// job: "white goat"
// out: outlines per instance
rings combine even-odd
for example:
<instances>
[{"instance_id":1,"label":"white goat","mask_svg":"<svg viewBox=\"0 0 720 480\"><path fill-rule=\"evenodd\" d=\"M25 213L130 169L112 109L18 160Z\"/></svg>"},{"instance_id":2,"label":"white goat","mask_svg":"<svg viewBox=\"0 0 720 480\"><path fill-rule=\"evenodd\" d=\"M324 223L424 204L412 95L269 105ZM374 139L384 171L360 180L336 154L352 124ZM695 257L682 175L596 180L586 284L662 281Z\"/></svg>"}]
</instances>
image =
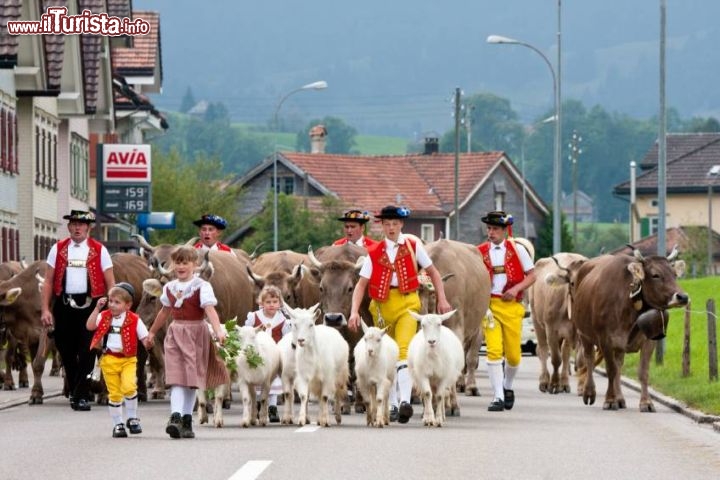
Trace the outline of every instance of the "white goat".
<instances>
[{"instance_id":1,"label":"white goat","mask_svg":"<svg viewBox=\"0 0 720 480\"><path fill-rule=\"evenodd\" d=\"M238 373L238 386L243 405L242 427L247 427L259 421L260 425L265 426L268 422L268 397L273 379L280 374L280 350L270 334L263 330L264 327L238 326L238 335L242 348L236 360ZM252 347L262 359L262 365L252 366L248 363L245 351L247 347ZM255 390L256 386L261 388L260 411L258 417L257 413L256 394Z\"/></svg>"},{"instance_id":2,"label":"white goat","mask_svg":"<svg viewBox=\"0 0 720 480\"><path fill-rule=\"evenodd\" d=\"M356 381L357 387L365 402L366 409L367 425L381 428L389 423L388 401L390 389L394 384L396 375L396 365L399 353L399 349L396 342L386 334L386 330L368 326L360 321L365 336L359 340L354 349Z\"/></svg>"},{"instance_id":3,"label":"white goat","mask_svg":"<svg viewBox=\"0 0 720 480\"><path fill-rule=\"evenodd\" d=\"M283 409L283 414L281 418L281 424L285 425L289 425L293 424L293 413L294 393L296 373L296 346L293 342L293 335L285 335L277 344L280 350L281 364L281 376L284 402ZM290 319L285 321L291 322Z\"/></svg>"},{"instance_id":4,"label":"white goat","mask_svg":"<svg viewBox=\"0 0 720 480\"><path fill-rule=\"evenodd\" d=\"M336 423L340 424L342 402L346 395L347 383L349 375L348 368L349 345L335 328L314 324L319 312L317 304L307 309L285 307L292 321L292 342L296 347L295 351L296 371L295 386L301 401L298 424L305 425L309 423L308 414L308 400L310 394L318 398L320 409L317 422L319 426L329 426L329 415L328 400L334 396L334 411Z\"/></svg>"},{"instance_id":5,"label":"white goat","mask_svg":"<svg viewBox=\"0 0 720 480\"><path fill-rule=\"evenodd\" d=\"M455 310L442 315L435 314L419 315L412 311L408 312L420 323L422 328L412 339L408 348L408 367L414 383L420 392L424 405L423 422L425 426L441 426L445 418L445 397L454 391L456 382L461 374L465 363L463 345L453 331L441 324L453 315Z\"/></svg>"}]
</instances>

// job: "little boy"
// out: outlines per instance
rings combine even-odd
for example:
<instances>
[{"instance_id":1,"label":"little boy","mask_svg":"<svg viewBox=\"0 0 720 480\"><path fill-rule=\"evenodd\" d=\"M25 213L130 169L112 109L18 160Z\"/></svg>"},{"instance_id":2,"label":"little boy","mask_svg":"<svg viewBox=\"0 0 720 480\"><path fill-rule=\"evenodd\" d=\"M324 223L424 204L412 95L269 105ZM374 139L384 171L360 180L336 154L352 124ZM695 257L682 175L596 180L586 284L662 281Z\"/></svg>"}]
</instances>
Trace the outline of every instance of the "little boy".
<instances>
[{"instance_id":1,"label":"little boy","mask_svg":"<svg viewBox=\"0 0 720 480\"><path fill-rule=\"evenodd\" d=\"M137 413L138 404L136 375L137 357L137 343L148 336L148 330L137 314L130 310L133 302L134 288L129 283L121 282L109 290L108 297L99 299L95 308L88 318L86 325L87 329L94 332L90 348L98 349L101 353L99 364L108 390L109 412L114 425L112 435L115 439L128 437L123 420L122 407L124 398L127 420L126 424L130 434L140 434L142 430ZM99 311L107 304L108 309L102 312Z\"/></svg>"}]
</instances>

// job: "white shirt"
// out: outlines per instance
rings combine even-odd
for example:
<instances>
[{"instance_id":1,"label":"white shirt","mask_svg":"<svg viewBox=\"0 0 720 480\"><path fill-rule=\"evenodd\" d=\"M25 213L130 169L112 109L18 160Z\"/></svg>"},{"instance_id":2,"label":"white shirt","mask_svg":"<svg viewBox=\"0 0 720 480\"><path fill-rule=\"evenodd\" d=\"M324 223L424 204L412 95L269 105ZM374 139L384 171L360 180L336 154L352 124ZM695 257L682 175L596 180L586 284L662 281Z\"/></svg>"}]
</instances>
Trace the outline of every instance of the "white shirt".
<instances>
[{"instance_id":1,"label":"white shirt","mask_svg":"<svg viewBox=\"0 0 720 480\"><path fill-rule=\"evenodd\" d=\"M282 328L282 334L283 336L290 332L291 328L290 322L286 322L286 318L281 311L277 311L275 315L271 318L268 317L264 314L262 309L253 312L249 312L245 322L245 326L255 326L255 315L257 315L263 325L269 330L273 329L284 321L285 323Z\"/></svg>"},{"instance_id":2,"label":"white shirt","mask_svg":"<svg viewBox=\"0 0 720 480\"><path fill-rule=\"evenodd\" d=\"M88 293L88 276L86 267L72 267L72 260L86 261L88 257L90 249L86 238L83 242L77 243L70 241L68 245L68 266L66 270L65 285L65 293L70 294L83 294ZM105 246L102 246L100 259L101 267L103 272L113 267L112 260L108 251ZM57 261L57 243L52 246L48 255L47 260L48 265L54 269Z\"/></svg>"},{"instance_id":3,"label":"white shirt","mask_svg":"<svg viewBox=\"0 0 720 480\"><path fill-rule=\"evenodd\" d=\"M210 283L198 277L194 277L187 281L181 281L177 279L171 281L166 284L161 295L160 300L163 306L168 307L173 306L167 293L170 292L176 299L174 308L180 308L185 299L191 296L196 290L200 289L200 306L204 308L211 305L214 306L218 303Z\"/></svg>"},{"instance_id":4,"label":"white shirt","mask_svg":"<svg viewBox=\"0 0 720 480\"><path fill-rule=\"evenodd\" d=\"M505 265L506 245L507 240L504 240L499 246L491 243L489 253L492 266L501 266ZM520 262L524 272L528 272L534 268L534 264L526 248L518 243L514 243ZM498 295L502 295L505 286L507 282L507 275L504 273L492 275L492 287L491 294Z\"/></svg>"},{"instance_id":5,"label":"white shirt","mask_svg":"<svg viewBox=\"0 0 720 480\"><path fill-rule=\"evenodd\" d=\"M109 350L115 352L122 352L122 341L120 332L120 328L125 320L125 311L117 317L112 317L111 323L111 327L108 332L106 347ZM147 328L140 318L137 323L136 333L139 340L144 339L148 334ZM97 321L99 324L100 315L98 315Z\"/></svg>"},{"instance_id":6,"label":"white shirt","mask_svg":"<svg viewBox=\"0 0 720 480\"><path fill-rule=\"evenodd\" d=\"M415 245L415 255L417 264L422 268L427 268L432 265L432 261L426 251L422 243L416 240ZM396 243L386 238L384 239L386 250L390 263L394 263L399 246L407 241L405 235L401 233ZM361 277L369 279L371 277L373 268L372 262L368 254L365 258L359 274ZM398 286L399 284L396 273L393 271L390 283L391 286Z\"/></svg>"}]
</instances>

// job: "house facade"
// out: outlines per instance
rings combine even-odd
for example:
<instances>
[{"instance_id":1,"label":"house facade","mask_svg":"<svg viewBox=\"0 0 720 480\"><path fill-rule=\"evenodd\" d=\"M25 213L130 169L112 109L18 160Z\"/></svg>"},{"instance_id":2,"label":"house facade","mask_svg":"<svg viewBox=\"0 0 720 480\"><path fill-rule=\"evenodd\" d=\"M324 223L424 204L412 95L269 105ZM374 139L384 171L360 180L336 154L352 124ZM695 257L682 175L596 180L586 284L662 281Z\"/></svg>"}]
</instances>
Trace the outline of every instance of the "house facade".
<instances>
[{"instance_id":1,"label":"house facade","mask_svg":"<svg viewBox=\"0 0 720 480\"><path fill-rule=\"evenodd\" d=\"M80 34L9 35L7 29L8 21L40 21L48 7L67 7L67 15L77 15L87 8L94 14L105 12L112 16L132 16L130 0L62 0L58 1L26 0L7 0L0 5L0 193L0 227L2 234L0 245L0 261L25 259L29 261L45 257L53 243L67 234L62 216L72 209L88 210L96 208L96 144L101 143L117 143L128 134L136 139L141 127L133 123L118 121L118 108L126 99L113 84L118 75L113 60L114 46L131 45L138 37L114 37ZM94 236L106 239L117 230L130 230L133 226L116 218L105 217L106 225ZM148 88L139 82L129 88ZM155 50L159 50L159 38L155 37ZM145 116L155 116L148 110Z\"/></svg>"},{"instance_id":2,"label":"house facade","mask_svg":"<svg viewBox=\"0 0 720 480\"><path fill-rule=\"evenodd\" d=\"M708 238L714 238L718 235L714 232L720 227L720 156L720 133L670 133L666 138L666 227L682 231L682 227L704 227ZM635 192L635 202L630 204L631 236L634 240L657 234L659 209L658 194L658 146L656 142L639 164L634 188ZM614 187L614 193L632 199L633 181L629 180ZM715 242L711 241L710 246L714 272L718 270L718 250L714 248Z\"/></svg>"},{"instance_id":3,"label":"house facade","mask_svg":"<svg viewBox=\"0 0 720 480\"><path fill-rule=\"evenodd\" d=\"M525 182L519 170L503 152L465 153L459 155L457 166L457 210L455 195L455 154L439 154L431 148L423 154L388 156L368 156L325 154L323 147L313 148L314 153L278 152L265 159L238 181L244 193L239 212L244 225L226 237L226 241L238 241L247 231L247 225L263 209L263 205L277 179L277 191L302 198L310 209L321 209L322 198L329 197L337 200L339 211L327 214L339 214L344 208L358 208L372 213L380 211L386 205L400 205L411 209L411 216L405 223L404 231L418 236L427 242L446 237L474 244L482 242L486 237L484 225L479 219L490 210L502 209L515 216L514 235L535 239L548 213L548 208L529 184ZM379 224L370 223L370 235L379 238L382 234ZM455 223L459 213L459 234Z\"/></svg>"}]
</instances>

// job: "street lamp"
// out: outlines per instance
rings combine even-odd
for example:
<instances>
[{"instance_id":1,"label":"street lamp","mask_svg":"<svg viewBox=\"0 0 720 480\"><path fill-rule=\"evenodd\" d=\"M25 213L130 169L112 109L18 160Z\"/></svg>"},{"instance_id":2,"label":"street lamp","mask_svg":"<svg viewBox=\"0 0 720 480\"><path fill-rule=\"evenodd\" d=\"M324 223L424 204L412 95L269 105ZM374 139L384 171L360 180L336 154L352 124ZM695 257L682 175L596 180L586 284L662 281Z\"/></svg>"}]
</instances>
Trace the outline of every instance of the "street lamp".
<instances>
[{"instance_id":1,"label":"street lamp","mask_svg":"<svg viewBox=\"0 0 720 480\"><path fill-rule=\"evenodd\" d=\"M708 258L708 266L707 271L708 275L712 275L714 273L713 262L713 245L712 198L712 192L714 181L720 174L720 165L713 165L706 175L708 179L708 248L707 252Z\"/></svg>"},{"instance_id":2,"label":"street lamp","mask_svg":"<svg viewBox=\"0 0 720 480\"><path fill-rule=\"evenodd\" d=\"M569 158L572 168L573 207L573 243L577 248L577 168L577 164L579 156L583 152L579 145L582 141L582 137L574 130L571 137L571 141L568 145L570 152Z\"/></svg>"},{"instance_id":3,"label":"street lamp","mask_svg":"<svg viewBox=\"0 0 720 480\"><path fill-rule=\"evenodd\" d=\"M273 164L273 251L278 251L278 192L278 185L277 166L278 152L276 151L274 155ZM295 93L306 90L321 90L327 88L328 85L326 81L315 81L317 82L310 83L291 91L282 97L275 108L273 119L273 127L276 132L279 131L278 115L280 108L286 99Z\"/></svg>"},{"instance_id":4,"label":"street lamp","mask_svg":"<svg viewBox=\"0 0 720 480\"><path fill-rule=\"evenodd\" d=\"M561 249L561 214L560 199L561 177L561 147L560 143L561 131L560 85L560 78L556 75L555 70L546 55L531 44L519 40L497 35L490 35L487 39L487 43L494 44L512 44L524 46L534 51L542 58L549 68L553 82L554 112L556 121L555 126L554 156L553 171L553 253L558 253Z\"/></svg>"}]
</instances>

